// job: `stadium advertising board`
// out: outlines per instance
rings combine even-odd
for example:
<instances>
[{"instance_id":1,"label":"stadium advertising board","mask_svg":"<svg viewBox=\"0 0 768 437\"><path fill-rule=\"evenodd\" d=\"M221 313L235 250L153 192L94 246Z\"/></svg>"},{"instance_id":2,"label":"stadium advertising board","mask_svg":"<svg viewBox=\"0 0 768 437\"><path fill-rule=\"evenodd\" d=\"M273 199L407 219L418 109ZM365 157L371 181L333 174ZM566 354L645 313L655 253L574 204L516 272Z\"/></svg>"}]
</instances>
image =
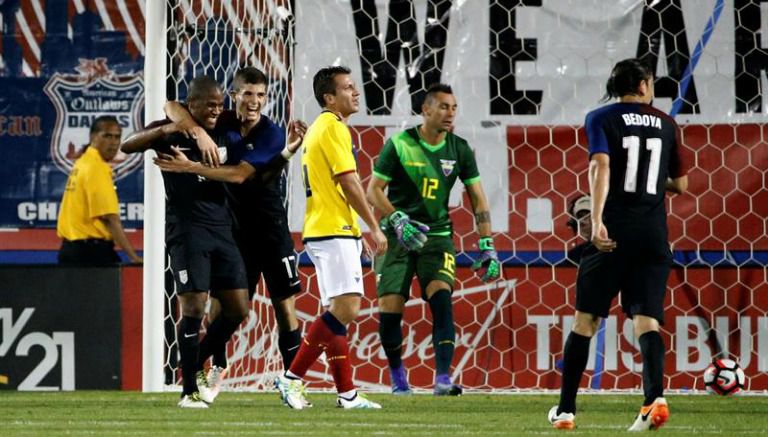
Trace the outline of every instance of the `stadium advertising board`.
<instances>
[{"instance_id":1,"label":"stadium advertising board","mask_svg":"<svg viewBox=\"0 0 768 437\"><path fill-rule=\"evenodd\" d=\"M121 325L120 268L62 268L46 266L0 266L0 328L0 390L7 389L34 391L89 389L116 389L121 387Z\"/></svg>"},{"instance_id":2,"label":"stadium advertising board","mask_svg":"<svg viewBox=\"0 0 768 437\"><path fill-rule=\"evenodd\" d=\"M470 390L559 389L563 344L573 322L575 267L559 267L552 278L550 268L505 268L505 279L495 284L481 284L468 268L457 269L460 286L454 291L454 317L457 327L456 351L453 363L453 376ZM737 272L733 269L690 269L683 280L682 270L673 270L665 302L666 314L662 335L668 350L665 364L666 388L680 390L703 389L703 371L715 357L729 357L738 361L748 376L748 390L767 390L768 384L768 301L759 297L768 291L762 282L761 269L753 268ZM594 389L635 389L642 385L642 360L637 342L633 339L632 324L615 304L600 331L593 339L587 371L587 387ZM378 308L373 297L373 275L365 275L367 294L357 321L350 326L349 337L355 381L364 388L389 391L389 372L378 334ZM261 317L268 321L272 316L267 310L254 312L230 345L230 372L227 377L231 384L262 381L268 389L274 365L279 362L275 332L253 335L253 328ZM416 296L407 301L404 315L403 358L411 384L417 388L431 389L434 377L431 316L428 305ZM319 310L316 284L313 279L304 284L306 291L296 300L300 322L310 323ZM322 358L308 373L311 388L333 388L333 380ZM712 283L720 292L704 291L698 286ZM255 301L268 304L269 300L262 289ZM313 272L305 267L301 272L311 277ZM418 285L414 282L412 295L418 295Z\"/></svg>"}]
</instances>

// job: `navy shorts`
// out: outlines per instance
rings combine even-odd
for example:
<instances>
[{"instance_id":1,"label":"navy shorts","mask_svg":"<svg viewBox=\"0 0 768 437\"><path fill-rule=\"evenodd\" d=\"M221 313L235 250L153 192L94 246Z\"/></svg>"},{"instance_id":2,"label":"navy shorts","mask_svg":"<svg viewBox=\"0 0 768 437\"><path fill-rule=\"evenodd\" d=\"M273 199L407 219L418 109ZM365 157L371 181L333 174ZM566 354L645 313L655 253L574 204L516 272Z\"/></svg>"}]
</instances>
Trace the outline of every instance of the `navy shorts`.
<instances>
[{"instance_id":1,"label":"navy shorts","mask_svg":"<svg viewBox=\"0 0 768 437\"><path fill-rule=\"evenodd\" d=\"M614 298L621 290L621 305L624 312L631 318L635 315L644 315L657 319L660 324L664 324L664 301L672 257L666 236L666 231L649 231L641 229L612 229L608 227L609 236L617 242L617 248L611 252L600 252L592 244L585 248L579 265L576 289L576 310L605 318L608 314Z\"/></svg>"},{"instance_id":2,"label":"navy shorts","mask_svg":"<svg viewBox=\"0 0 768 437\"><path fill-rule=\"evenodd\" d=\"M178 293L182 293L194 291L217 291L243 289L247 288L247 282L243 260L233 238L230 227L220 227L191 224L182 225L170 223L167 226L166 241L171 262L171 266Z\"/></svg>"},{"instance_id":3,"label":"navy shorts","mask_svg":"<svg viewBox=\"0 0 768 437\"><path fill-rule=\"evenodd\" d=\"M301 285L298 273L298 256L294 248L293 241L287 228L273 232L263 229L258 229L257 231L235 230L234 236L245 264L248 286L249 298L252 299L261 277L263 274L270 298L275 301L280 301L300 293Z\"/></svg>"}]
</instances>

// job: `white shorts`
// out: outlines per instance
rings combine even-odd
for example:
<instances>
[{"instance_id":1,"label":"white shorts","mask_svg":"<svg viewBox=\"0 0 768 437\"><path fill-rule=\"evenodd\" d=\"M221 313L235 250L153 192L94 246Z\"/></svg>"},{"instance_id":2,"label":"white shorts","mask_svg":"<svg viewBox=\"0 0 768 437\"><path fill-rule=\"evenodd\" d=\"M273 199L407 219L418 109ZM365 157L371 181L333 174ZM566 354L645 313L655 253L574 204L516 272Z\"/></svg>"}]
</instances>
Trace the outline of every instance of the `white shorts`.
<instances>
[{"instance_id":1,"label":"white shorts","mask_svg":"<svg viewBox=\"0 0 768 437\"><path fill-rule=\"evenodd\" d=\"M361 261L362 244L360 239L336 238L332 239L307 242L305 245L311 260L315 265L322 306L328 306L332 298L342 295L351 293L363 295L364 291Z\"/></svg>"}]
</instances>

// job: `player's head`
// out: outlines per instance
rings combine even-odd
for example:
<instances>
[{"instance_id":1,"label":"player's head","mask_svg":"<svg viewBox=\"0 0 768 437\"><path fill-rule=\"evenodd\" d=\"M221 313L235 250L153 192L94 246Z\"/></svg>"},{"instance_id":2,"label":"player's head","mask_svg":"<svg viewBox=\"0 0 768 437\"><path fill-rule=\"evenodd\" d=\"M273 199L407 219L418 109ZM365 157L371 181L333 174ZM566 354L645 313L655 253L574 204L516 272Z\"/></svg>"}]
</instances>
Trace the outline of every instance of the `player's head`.
<instances>
[{"instance_id":1,"label":"player's head","mask_svg":"<svg viewBox=\"0 0 768 437\"><path fill-rule=\"evenodd\" d=\"M197 123L202 127L206 129L212 129L215 125L217 120L223 109L224 99L224 95L221 86L214 79L207 76L198 76L191 81L188 88L188 94L187 101L190 113Z\"/></svg>"},{"instance_id":2,"label":"player's head","mask_svg":"<svg viewBox=\"0 0 768 437\"><path fill-rule=\"evenodd\" d=\"M572 199L569 203L568 212L570 217L566 225L577 235L586 240L590 240L592 231L591 226L591 199L589 195L581 195Z\"/></svg>"},{"instance_id":3,"label":"player's head","mask_svg":"<svg viewBox=\"0 0 768 437\"><path fill-rule=\"evenodd\" d=\"M630 58L618 62L613 68L606 85L606 94L603 99L619 98L630 96L637 98L640 102L649 104L653 100L654 94L654 76L650 66L643 61L637 58Z\"/></svg>"},{"instance_id":4,"label":"player's head","mask_svg":"<svg viewBox=\"0 0 768 437\"><path fill-rule=\"evenodd\" d=\"M422 107L422 112L423 120L425 129L441 131L452 131L457 109L457 104L451 88L449 85L438 83L428 87Z\"/></svg>"},{"instance_id":5,"label":"player's head","mask_svg":"<svg viewBox=\"0 0 768 437\"><path fill-rule=\"evenodd\" d=\"M254 67L246 67L237 71L234 77L232 89L230 95L235 103L236 111L239 118L244 121L257 122L260 118L261 112L266 104L267 98L267 89L268 83L266 75L260 70Z\"/></svg>"},{"instance_id":6,"label":"player's head","mask_svg":"<svg viewBox=\"0 0 768 437\"><path fill-rule=\"evenodd\" d=\"M359 92L351 75L351 70L343 66L330 66L322 69L317 72L313 79L313 89L315 97L320 106L337 113L345 117L357 112L359 108Z\"/></svg>"},{"instance_id":7,"label":"player's head","mask_svg":"<svg viewBox=\"0 0 768 437\"><path fill-rule=\"evenodd\" d=\"M97 150L105 161L109 162L115 157L119 150L122 134L122 129L115 116L104 115L96 118L90 128L90 146Z\"/></svg>"}]
</instances>

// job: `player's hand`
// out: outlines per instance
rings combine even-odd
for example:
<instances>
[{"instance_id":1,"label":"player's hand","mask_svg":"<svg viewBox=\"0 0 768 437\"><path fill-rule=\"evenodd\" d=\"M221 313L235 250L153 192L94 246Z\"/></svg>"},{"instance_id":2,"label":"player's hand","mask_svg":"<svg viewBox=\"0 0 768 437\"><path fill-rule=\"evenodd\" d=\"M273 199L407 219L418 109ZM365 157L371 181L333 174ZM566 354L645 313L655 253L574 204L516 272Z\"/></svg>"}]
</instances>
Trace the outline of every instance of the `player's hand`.
<instances>
[{"instance_id":1,"label":"player's hand","mask_svg":"<svg viewBox=\"0 0 768 437\"><path fill-rule=\"evenodd\" d=\"M479 275L482 281L486 283L498 280L501 275L501 264L498 258L498 254L495 250L492 237L481 237L478 243L478 246L481 251L480 257L473 262L471 269Z\"/></svg>"},{"instance_id":2,"label":"player's hand","mask_svg":"<svg viewBox=\"0 0 768 437\"><path fill-rule=\"evenodd\" d=\"M158 152L158 156L152 161L163 171L167 172L182 173L189 172L195 164L194 162L189 160L183 152L178 147L174 146L171 149L171 154Z\"/></svg>"},{"instance_id":3,"label":"player's hand","mask_svg":"<svg viewBox=\"0 0 768 437\"><path fill-rule=\"evenodd\" d=\"M307 124L300 120L291 120L288 124L287 148L289 152L294 153L298 150L302 143L307 130Z\"/></svg>"},{"instance_id":4,"label":"player's hand","mask_svg":"<svg viewBox=\"0 0 768 437\"><path fill-rule=\"evenodd\" d=\"M607 229L603 223L599 222L600 223L593 223L591 241L594 246L599 250L603 252L610 252L614 250L617 246L616 242L609 237Z\"/></svg>"},{"instance_id":5,"label":"player's hand","mask_svg":"<svg viewBox=\"0 0 768 437\"><path fill-rule=\"evenodd\" d=\"M370 261L372 262L374 258L374 252L371 246L365 238L362 238L362 243L363 249L362 258L365 260Z\"/></svg>"},{"instance_id":6,"label":"player's hand","mask_svg":"<svg viewBox=\"0 0 768 437\"><path fill-rule=\"evenodd\" d=\"M201 126L194 126L184 131L189 137L196 140L196 143L201 153L202 162L211 167L217 167L220 165L219 148L206 131Z\"/></svg>"},{"instance_id":7,"label":"player's hand","mask_svg":"<svg viewBox=\"0 0 768 437\"><path fill-rule=\"evenodd\" d=\"M386 229L390 228L394 230L397 236L398 241L403 248L410 251L418 251L423 247L427 240L426 232L430 229L426 224L413 220L405 213L401 211L395 211L382 220L382 228Z\"/></svg>"},{"instance_id":8,"label":"player's hand","mask_svg":"<svg viewBox=\"0 0 768 437\"><path fill-rule=\"evenodd\" d=\"M371 231L371 235L374 244L372 248L373 256L380 256L385 254L387 250L388 246L387 238L380 228L377 228Z\"/></svg>"}]
</instances>

